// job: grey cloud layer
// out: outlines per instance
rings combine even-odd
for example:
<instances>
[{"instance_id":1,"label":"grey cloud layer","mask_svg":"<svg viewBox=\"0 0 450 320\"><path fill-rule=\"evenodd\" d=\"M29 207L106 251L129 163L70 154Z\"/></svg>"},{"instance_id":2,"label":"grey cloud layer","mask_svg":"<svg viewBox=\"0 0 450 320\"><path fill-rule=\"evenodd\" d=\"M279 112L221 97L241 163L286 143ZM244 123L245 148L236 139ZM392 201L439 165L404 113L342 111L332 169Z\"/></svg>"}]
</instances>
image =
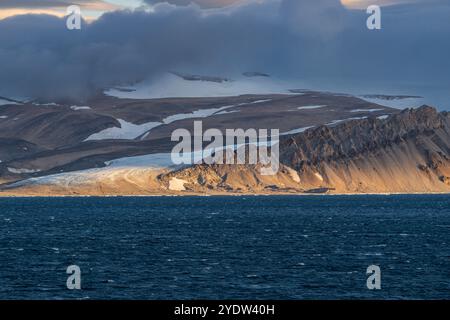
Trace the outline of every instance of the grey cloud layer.
<instances>
[{"instance_id":1,"label":"grey cloud layer","mask_svg":"<svg viewBox=\"0 0 450 320\"><path fill-rule=\"evenodd\" d=\"M186 6L190 4L195 4L203 8L218 8L228 6L237 3L245 1L243 0L145 0L145 2L152 5L154 4L166 2L174 5L181 6Z\"/></svg>"},{"instance_id":2,"label":"grey cloud layer","mask_svg":"<svg viewBox=\"0 0 450 320\"><path fill-rule=\"evenodd\" d=\"M0 94L12 94L19 96L55 98L74 98L85 97L103 88L157 76L169 70L178 70L212 75L255 70L273 73L282 77L312 80L343 81L348 78L358 82L400 81L449 84L450 28L450 6L444 2L438 2L431 6L424 4L392 7L383 9L383 30L378 32L368 31L365 26L367 16L364 11L354 11L343 8L338 0L282 0L281 4L276 2L243 6L229 12L205 15L202 11L193 7L172 7L160 4L154 13L136 12L117 12L105 14L102 18L78 31L67 31L64 20L48 16L25 16L6 19L0 22Z\"/></svg>"}]
</instances>

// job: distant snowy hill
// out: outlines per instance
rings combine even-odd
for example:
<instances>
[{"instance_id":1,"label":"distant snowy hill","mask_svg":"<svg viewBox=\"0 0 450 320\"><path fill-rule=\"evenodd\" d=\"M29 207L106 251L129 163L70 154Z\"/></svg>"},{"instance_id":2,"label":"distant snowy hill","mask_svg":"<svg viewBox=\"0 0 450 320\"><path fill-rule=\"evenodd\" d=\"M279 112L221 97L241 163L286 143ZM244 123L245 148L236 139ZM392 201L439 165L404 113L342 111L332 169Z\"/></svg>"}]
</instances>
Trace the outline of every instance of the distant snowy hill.
<instances>
[{"instance_id":1,"label":"distant snowy hill","mask_svg":"<svg viewBox=\"0 0 450 320\"><path fill-rule=\"evenodd\" d=\"M161 77L158 81L145 81L132 86L109 89L104 94L118 98L139 99L169 98L184 97L219 97L236 96L248 94L289 94L290 84L283 81L274 79L267 76L241 76L235 79L227 79L219 77L211 77L189 76L171 73L167 73Z\"/></svg>"}]
</instances>

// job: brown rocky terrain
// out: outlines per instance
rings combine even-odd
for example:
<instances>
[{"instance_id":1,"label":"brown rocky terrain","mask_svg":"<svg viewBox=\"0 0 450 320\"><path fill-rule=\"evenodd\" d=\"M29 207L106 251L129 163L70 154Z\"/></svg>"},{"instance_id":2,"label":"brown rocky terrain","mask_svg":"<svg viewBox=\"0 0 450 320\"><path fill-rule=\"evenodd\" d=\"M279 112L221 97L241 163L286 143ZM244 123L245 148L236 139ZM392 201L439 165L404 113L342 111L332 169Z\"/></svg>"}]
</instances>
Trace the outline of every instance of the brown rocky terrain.
<instances>
[{"instance_id":1,"label":"brown rocky terrain","mask_svg":"<svg viewBox=\"0 0 450 320\"><path fill-rule=\"evenodd\" d=\"M75 104L63 101L52 103L41 101L20 102L11 100L11 104L0 104L0 180L4 182L14 182L54 174L94 168L105 167L105 162L120 158L165 152L170 152L173 146L170 137L173 130L180 128L191 129L194 120L203 120L204 129L211 128L225 129L230 128L279 128L281 133L348 119L371 116L384 116L398 112L398 110L368 102L354 96L310 91L303 91L297 94L246 95L230 97L173 98L155 99L125 99L100 94L86 101L81 101ZM117 130L113 136L101 135L106 130ZM98 135L96 140L88 140L92 135Z\"/></svg>"},{"instance_id":2,"label":"brown rocky terrain","mask_svg":"<svg viewBox=\"0 0 450 320\"><path fill-rule=\"evenodd\" d=\"M319 126L297 134L283 136L280 145L280 169L276 175L264 176L260 174L260 165L210 165L202 164L181 168L161 168L149 166L102 166L112 152L109 148L123 151L117 153L115 159L124 154L148 154L154 145L149 141L135 141L133 145L124 141L120 143L111 141L101 143L101 148L92 141L84 152L90 152L93 163L87 161L83 169L98 168L89 170L73 171L80 169L61 166L65 170L63 174L57 170L49 171L40 178L40 173L30 174L33 179L21 179L17 182L4 184L0 190L0 195L150 195L231 194L284 194L343 193L450 193L450 115L446 112L439 113L433 108L424 106L417 109L407 109L385 118L376 116ZM57 157L58 151L42 150L38 154ZM43 164L55 162L38 157ZM74 145L72 153L77 154L79 149ZM99 149L104 150L104 157L100 156ZM146 143L147 147L143 149L141 143ZM159 152L165 150L162 146Z\"/></svg>"}]
</instances>

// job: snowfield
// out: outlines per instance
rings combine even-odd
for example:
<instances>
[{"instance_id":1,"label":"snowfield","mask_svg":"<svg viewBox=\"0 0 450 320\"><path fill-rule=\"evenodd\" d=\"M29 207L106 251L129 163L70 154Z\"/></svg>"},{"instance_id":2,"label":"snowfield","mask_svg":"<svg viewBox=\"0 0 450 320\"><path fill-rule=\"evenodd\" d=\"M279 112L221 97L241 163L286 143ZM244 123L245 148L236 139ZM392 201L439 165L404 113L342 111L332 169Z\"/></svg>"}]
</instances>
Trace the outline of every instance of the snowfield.
<instances>
[{"instance_id":1,"label":"snowfield","mask_svg":"<svg viewBox=\"0 0 450 320\"><path fill-rule=\"evenodd\" d=\"M242 103L233 105L229 105L218 108L202 109L197 110L190 113L178 114L172 115L165 118L160 122L151 122L138 125L128 122L122 119L117 119L121 125L121 128L115 127L105 129L88 137L84 141L114 139L135 139L140 138L141 141L149 135L151 130L162 125L168 124L186 119L196 119L209 117L215 115L223 114L228 109L235 107L246 105L264 103L272 100L270 98L265 100L259 100L247 103Z\"/></svg>"},{"instance_id":2,"label":"snowfield","mask_svg":"<svg viewBox=\"0 0 450 320\"><path fill-rule=\"evenodd\" d=\"M383 106L388 107L399 109L412 108L417 108L421 106L426 103L424 102L427 101L423 98L402 98L387 100L389 99L375 98L369 98L362 96L356 96L359 98L368 102L369 102Z\"/></svg>"},{"instance_id":3,"label":"snowfield","mask_svg":"<svg viewBox=\"0 0 450 320\"><path fill-rule=\"evenodd\" d=\"M125 157L105 162L108 168L122 168L131 167L138 168L136 167L151 168L168 168L173 166L171 158L171 153L159 153L155 154L151 154L139 156L129 157Z\"/></svg>"},{"instance_id":4,"label":"snowfield","mask_svg":"<svg viewBox=\"0 0 450 320\"><path fill-rule=\"evenodd\" d=\"M254 104L258 104L266 102L271 101L271 99L267 99L265 100L259 100L247 103L243 103L232 105L224 106L219 108L203 109L197 110L191 113L181 114L176 114L165 118L163 121L164 124L169 124L176 121L193 118L204 118L209 117L215 115L227 113L232 113L233 111L229 112L225 111L228 109L241 106Z\"/></svg>"},{"instance_id":5,"label":"snowfield","mask_svg":"<svg viewBox=\"0 0 450 320\"><path fill-rule=\"evenodd\" d=\"M26 179L12 184L13 187L17 187L29 185L58 185L67 187L70 185L82 185L94 181L98 181L119 179L131 174L136 173L141 174L148 171L167 168L173 166L170 153L161 153L159 154L152 154L140 156L122 158L106 162L105 163L107 166L103 168L88 169L39 177ZM19 169L7 168L21 172L26 169Z\"/></svg>"},{"instance_id":6,"label":"snowfield","mask_svg":"<svg viewBox=\"0 0 450 320\"><path fill-rule=\"evenodd\" d=\"M236 96L248 94L292 94L289 90L289 83L279 81L266 77L242 78L232 81L217 82L207 81L198 81L186 80L173 74L168 73L161 77L159 81L155 82L145 81L132 86L120 88L114 88L104 91L106 95L124 99L151 99L164 98L197 97L217 97Z\"/></svg>"},{"instance_id":7,"label":"snowfield","mask_svg":"<svg viewBox=\"0 0 450 320\"><path fill-rule=\"evenodd\" d=\"M5 105L17 105L18 103L6 100L0 98L0 106Z\"/></svg>"}]
</instances>

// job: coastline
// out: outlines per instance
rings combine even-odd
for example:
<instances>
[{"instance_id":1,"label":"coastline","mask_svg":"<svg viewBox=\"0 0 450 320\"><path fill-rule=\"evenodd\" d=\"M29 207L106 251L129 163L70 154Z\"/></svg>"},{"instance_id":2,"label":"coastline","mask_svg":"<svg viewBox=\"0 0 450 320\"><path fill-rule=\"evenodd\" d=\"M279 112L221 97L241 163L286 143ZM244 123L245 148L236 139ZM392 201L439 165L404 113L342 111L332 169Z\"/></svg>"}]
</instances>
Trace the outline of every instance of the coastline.
<instances>
[{"instance_id":1,"label":"coastline","mask_svg":"<svg viewBox=\"0 0 450 320\"><path fill-rule=\"evenodd\" d=\"M85 195L81 194L77 195L72 194L62 195L30 194L2 195L0 192L0 199L13 198L143 198L150 197L148 198L159 197L278 197L276 196L285 197L289 196L302 197L310 196L319 197L324 197L328 196L333 197L358 196L404 196L425 195L450 195L450 192L413 192L409 193L401 192L396 193L319 193L252 193L245 194L239 193L221 193L207 194L191 193L169 194L138 194L134 195L130 194L126 195L111 194L97 195Z\"/></svg>"}]
</instances>

